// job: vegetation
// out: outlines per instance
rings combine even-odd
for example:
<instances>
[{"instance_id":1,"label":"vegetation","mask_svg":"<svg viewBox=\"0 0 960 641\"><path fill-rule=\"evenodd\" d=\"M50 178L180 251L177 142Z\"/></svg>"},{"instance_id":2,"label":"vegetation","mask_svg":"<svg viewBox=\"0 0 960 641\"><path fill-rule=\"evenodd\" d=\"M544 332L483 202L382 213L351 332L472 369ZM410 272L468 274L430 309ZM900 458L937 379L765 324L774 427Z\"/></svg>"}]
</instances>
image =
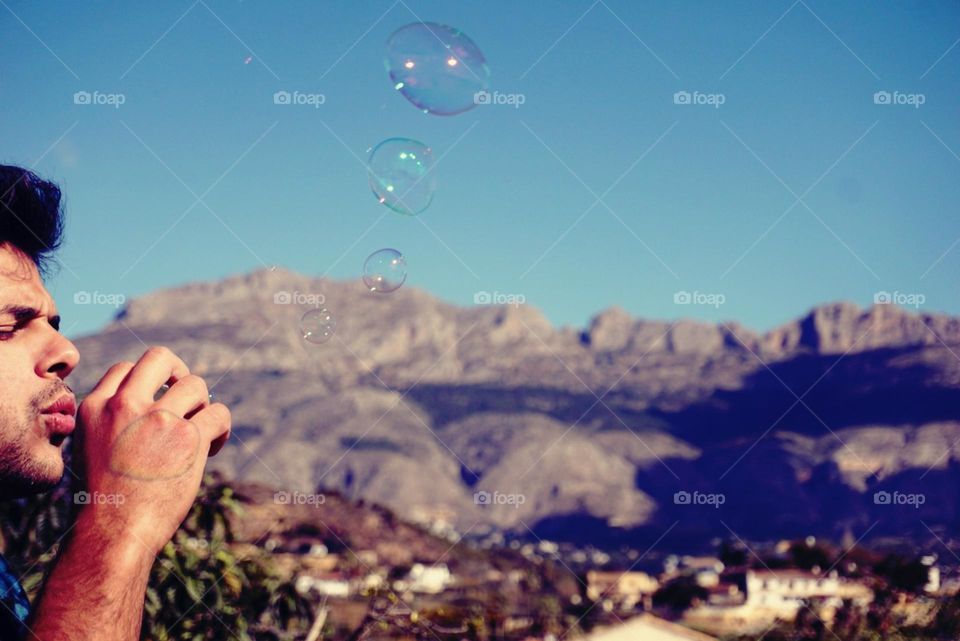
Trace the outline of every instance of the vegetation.
<instances>
[{"instance_id":1,"label":"vegetation","mask_svg":"<svg viewBox=\"0 0 960 641\"><path fill-rule=\"evenodd\" d=\"M240 557L230 547L233 537L228 516L242 511L230 488L218 477L208 474L191 511L172 541L165 546L153 567L146 595L141 639L153 641L199 641L227 639L280 641L304 638L314 618L311 604L297 593L292 583L278 576L268 554L260 550ZM62 538L69 535L73 496L69 481L52 492L0 505L0 533L4 552L31 598L35 598L45 573L56 556Z\"/></svg>"}]
</instances>

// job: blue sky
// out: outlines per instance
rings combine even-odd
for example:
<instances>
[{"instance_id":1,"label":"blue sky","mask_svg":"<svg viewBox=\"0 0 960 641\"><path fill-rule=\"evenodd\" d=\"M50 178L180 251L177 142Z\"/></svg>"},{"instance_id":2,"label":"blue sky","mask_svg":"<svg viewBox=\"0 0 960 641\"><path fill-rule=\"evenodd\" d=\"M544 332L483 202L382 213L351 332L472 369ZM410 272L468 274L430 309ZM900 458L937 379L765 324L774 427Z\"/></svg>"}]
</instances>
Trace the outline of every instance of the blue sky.
<instances>
[{"instance_id":1,"label":"blue sky","mask_svg":"<svg viewBox=\"0 0 960 641\"><path fill-rule=\"evenodd\" d=\"M453 303L470 304L479 290L523 295L558 325L582 325L602 309L616 304L641 317L740 321L757 329L771 328L823 302L845 299L867 306L878 290L923 295L925 310L960 313L956 276L960 267L960 117L960 5L954 2L828 2L821 0L750 2L412 2L267 2L210 0L129 5L121 2L2 2L0 8L1 162L29 165L63 185L69 218L62 270L50 283L70 336L94 331L112 317L112 306L74 304L76 291L136 296L154 289L279 265L308 274L358 279L365 256L382 247L398 247L409 262L408 286L421 287ZM422 114L393 89L383 66L384 44L393 29L420 20L451 24L467 32L487 55L493 91L523 95L523 106L483 105L452 118ZM438 155L436 199L417 220L390 212L372 198L362 162L367 148L392 135L423 139ZM277 90L324 94L321 107L273 104ZM122 106L74 104L76 91L123 94ZM722 306L674 304L678 291L723 295ZM675 104L678 91L723 105ZM905 104L875 104L878 90Z\"/></svg>"}]
</instances>

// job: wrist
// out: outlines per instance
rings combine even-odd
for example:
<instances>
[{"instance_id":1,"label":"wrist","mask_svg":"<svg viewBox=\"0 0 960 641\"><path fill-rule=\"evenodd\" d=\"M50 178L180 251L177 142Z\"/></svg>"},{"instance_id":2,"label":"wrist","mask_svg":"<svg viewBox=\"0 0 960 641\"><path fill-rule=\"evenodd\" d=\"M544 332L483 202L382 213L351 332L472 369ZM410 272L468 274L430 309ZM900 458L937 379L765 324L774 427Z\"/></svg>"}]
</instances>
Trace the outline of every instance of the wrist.
<instances>
[{"instance_id":1,"label":"wrist","mask_svg":"<svg viewBox=\"0 0 960 641\"><path fill-rule=\"evenodd\" d=\"M62 549L35 603L30 624L33 639L47 641L63 639L91 639L127 641L140 638L140 627L143 615L144 597L155 556L145 545L131 536L131 530L116 513L110 514L87 504L78 513Z\"/></svg>"},{"instance_id":2,"label":"wrist","mask_svg":"<svg viewBox=\"0 0 960 641\"><path fill-rule=\"evenodd\" d=\"M144 569L148 571L159 551L150 547L133 532L132 528L94 506L85 506L77 515L75 523L68 546L98 556L104 564L124 574L134 573Z\"/></svg>"}]
</instances>

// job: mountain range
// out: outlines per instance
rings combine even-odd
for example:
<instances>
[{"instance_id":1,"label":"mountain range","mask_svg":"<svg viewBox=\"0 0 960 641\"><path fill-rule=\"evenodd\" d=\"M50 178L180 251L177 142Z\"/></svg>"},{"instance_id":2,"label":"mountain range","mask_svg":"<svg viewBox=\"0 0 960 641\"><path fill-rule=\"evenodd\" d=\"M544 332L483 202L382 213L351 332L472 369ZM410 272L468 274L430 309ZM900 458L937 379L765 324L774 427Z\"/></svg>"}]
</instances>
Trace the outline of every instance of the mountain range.
<instances>
[{"instance_id":1,"label":"mountain range","mask_svg":"<svg viewBox=\"0 0 960 641\"><path fill-rule=\"evenodd\" d=\"M462 533L498 533L610 545L646 546L665 536L678 548L717 538L760 540L799 535L948 539L960 521L960 318L911 311L886 303L863 309L846 302L829 303L769 332L759 333L737 324L637 319L620 308L605 309L583 329L553 327L537 309L526 304L455 306L409 286L387 295L368 292L360 281L317 279L278 268L163 290L131 300L102 331L75 340L83 358L70 383L79 392L91 388L112 362L137 359L147 345L167 345L177 352L233 411L234 438L209 465L236 479L307 492L326 489L388 506L408 520L450 524ZM321 301L337 320L334 335L322 345L303 340L299 317Z\"/></svg>"}]
</instances>

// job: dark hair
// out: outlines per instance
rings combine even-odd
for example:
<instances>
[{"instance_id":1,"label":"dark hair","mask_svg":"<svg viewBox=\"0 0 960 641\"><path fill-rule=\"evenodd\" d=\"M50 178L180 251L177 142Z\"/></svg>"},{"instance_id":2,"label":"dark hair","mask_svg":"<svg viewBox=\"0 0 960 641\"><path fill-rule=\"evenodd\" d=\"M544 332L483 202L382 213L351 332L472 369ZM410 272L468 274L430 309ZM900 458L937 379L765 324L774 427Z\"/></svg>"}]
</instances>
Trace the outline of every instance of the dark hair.
<instances>
[{"instance_id":1,"label":"dark hair","mask_svg":"<svg viewBox=\"0 0 960 641\"><path fill-rule=\"evenodd\" d=\"M61 191L56 184L42 179L29 170L16 166L0 165L0 244L9 244L19 249L33 261L42 275L46 275L49 255L60 247L63 227L63 216L61 208Z\"/></svg>"}]
</instances>

